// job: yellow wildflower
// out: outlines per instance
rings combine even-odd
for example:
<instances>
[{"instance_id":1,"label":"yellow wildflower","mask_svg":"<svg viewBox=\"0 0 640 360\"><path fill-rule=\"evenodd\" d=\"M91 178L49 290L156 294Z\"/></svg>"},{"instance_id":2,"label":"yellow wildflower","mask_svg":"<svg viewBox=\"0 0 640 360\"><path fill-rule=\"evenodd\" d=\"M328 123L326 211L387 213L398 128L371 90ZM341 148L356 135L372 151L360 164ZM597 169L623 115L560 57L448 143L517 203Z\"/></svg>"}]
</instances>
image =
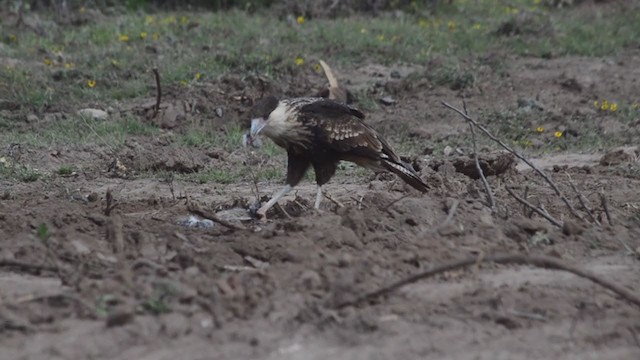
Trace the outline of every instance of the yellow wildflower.
<instances>
[{"instance_id":1,"label":"yellow wildflower","mask_svg":"<svg viewBox=\"0 0 640 360\"><path fill-rule=\"evenodd\" d=\"M120 64L120 62L116 59L112 59L111 62L112 65L115 66L119 66Z\"/></svg>"},{"instance_id":2,"label":"yellow wildflower","mask_svg":"<svg viewBox=\"0 0 640 360\"><path fill-rule=\"evenodd\" d=\"M559 131L556 131L554 134L555 137L558 138L562 137L563 136L563 132Z\"/></svg>"},{"instance_id":3,"label":"yellow wildflower","mask_svg":"<svg viewBox=\"0 0 640 360\"><path fill-rule=\"evenodd\" d=\"M295 60L295 64L299 66L304 64L304 59L301 57L297 57Z\"/></svg>"},{"instance_id":4,"label":"yellow wildflower","mask_svg":"<svg viewBox=\"0 0 640 360\"><path fill-rule=\"evenodd\" d=\"M140 38L144 40L145 39L147 38L148 34L146 31L144 31L139 34Z\"/></svg>"},{"instance_id":5,"label":"yellow wildflower","mask_svg":"<svg viewBox=\"0 0 640 360\"><path fill-rule=\"evenodd\" d=\"M195 74L195 78L196 80L200 80L201 76L201 72L200 74L199 72Z\"/></svg>"},{"instance_id":6,"label":"yellow wildflower","mask_svg":"<svg viewBox=\"0 0 640 360\"><path fill-rule=\"evenodd\" d=\"M429 22L427 20L423 19L421 19L418 24L420 28L425 28L429 26Z\"/></svg>"},{"instance_id":7,"label":"yellow wildflower","mask_svg":"<svg viewBox=\"0 0 640 360\"><path fill-rule=\"evenodd\" d=\"M320 64L318 63L317 62L314 66L314 70L319 73L320 72L322 71L322 68Z\"/></svg>"},{"instance_id":8,"label":"yellow wildflower","mask_svg":"<svg viewBox=\"0 0 640 360\"><path fill-rule=\"evenodd\" d=\"M159 33L155 32L154 32L152 36L153 40L156 41L159 39L160 35Z\"/></svg>"},{"instance_id":9,"label":"yellow wildflower","mask_svg":"<svg viewBox=\"0 0 640 360\"><path fill-rule=\"evenodd\" d=\"M183 25L184 25L188 24L189 20L186 16L182 16L180 19L180 23Z\"/></svg>"},{"instance_id":10,"label":"yellow wildflower","mask_svg":"<svg viewBox=\"0 0 640 360\"><path fill-rule=\"evenodd\" d=\"M384 34L379 35L377 36L377 40L382 42L382 40L383 42L385 38Z\"/></svg>"},{"instance_id":11,"label":"yellow wildflower","mask_svg":"<svg viewBox=\"0 0 640 360\"><path fill-rule=\"evenodd\" d=\"M152 24L155 20L154 16L148 15L145 18L145 24L148 25Z\"/></svg>"},{"instance_id":12,"label":"yellow wildflower","mask_svg":"<svg viewBox=\"0 0 640 360\"><path fill-rule=\"evenodd\" d=\"M166 24L175 24L177 23L177 19L176 16L172 16L174 15L170 16L169 16L163 19L162 22Z\"/></svg>"},{"instance_id":13,"label":"yellow wildflower","mask_svg":"<svg viewBox=\"0 0 640 360\"><path fill-rule=\"evenodd\" d=\"M598 100L595 100L594 103L593 102L595 108L598 109L600 108L600 105Z\"/></svg>"},{"instance_id":14,"label":"yellow wildflower","mask_svg":"<svg viewBox=\"0 0 640 360\"><path fill-rule=\"evenodd\" d=\"M124 34L120 34L118 38L120 42L128 42L129 40L129 39L128 35Z\"/></svg>"},{"instance_id":15,"label":"yellow wildflower","mask_svg":"<svg viewBox=\"0 0 640 360\"><path fill-rule=\"evenodd\" d=\"M615 112L617 111L618 107L617 103L612 103L610 106L610 111Z\"/></svg>"},{"instance_id":16,"label":"yellow wildflower","mask_svg":"<svg viewBox=\"0 0 640 360\"><path fill-rule=\"evenodd\" d=\"M186 80L180 80L180 85L182 86L186 86L188 84Z\"/></svg>"},{"instance_id":17,"label":"yellow wildflower","mask_svg":"<svg viewBox=\"0 0 640 360\"><path fill-rule=\"evenodd\" d=\"M305 20L304 16L298 16L296 20L298 24L302 25L305 21Z\"/></svg>"},{"instance_id":18,"label":"yellow wildflower","mask_svg":"<svg viewBox=\"0 0 640 360\"><path fill-rule=\"evenodd\" d=\"M603 100L601 104L600 109L605 111L609 109L609 104L607 100Z\"/></svg>"},{"instance_id":19,"label":"yellow wildflower","mask_svg":"<svg viewBox=\"0 0 640 360\"><path fill-rule=\"evenodd\" d=\"M544 128L541 126L540 126L536 128L536 130L539 134L540 133L544 132Z\"/></svg>"},{"instance_id":20,"label":"yellow wildflower","mask_svg":"<svg viewBox=\"0 0 640 360\"><path fill-rule=\"evenodd\" d=\"M17 40L17 39L16 35L12 34L10 34L9 37L9 41L12 42L16 42Z\"/></svg>"},{"instance_id":21,"label":"yellow wildflower","mask_svg":"<svg viewBox=\"0 0 640 360\"><path fill-rule=\"evenodd\" d=\"M447 26L450 31L455 31L456 27L456 23L453 21L448 21Z\"/></svg>"},{"instance_id":22,"label":"yellow wildflower","mask_svg":"<svg viewBox=\"0 0 640 360\"><path fill-rule=\"evenodd\" d=\"M51 66L52 64L52 63L51 59L47 58L44 59L44 64L48 66Z\"/></svg>"},{"instance_id":23,"label":"yellow wildflower","mask_svg":"<svg viewBox=\"0 0 640 360\"><path fill-rule=\"evenodd\" d=\"M481 30L482 26L482 25L477 23L473 25L472 28L472 29L477 30Z\"/></svg>"},{"instance_id":24,"label":"yellow wildflower","mask_svg":"<svg viewBox=\"0 0 640 360\"><path fill-rule=\"evenodd\" d=\"M94 88L96 85L96 81L94 80L87 80L87 86L90 88Z\"/></svg>"},{"instance_id":25,"label":"yellow wildflower","mask_svg":"<svg viewBox=\"0 0 640 360\"><path fill-rule=\"evenodd\" d=\"M65 63L65 67L66 69L70 69L75 66L74 65L73 63Z\"/></svg>"},{"instance_id":26,"label":"yellow wildflower","mask_svg":"<svg viewBox=\"0 0 640 360\"><path fill-rule=\"evenodd\" d=\"M79 12L82 13L86 12L86 8L83 6L82 6L79 8Z\"/></svg>"}]
</instances>

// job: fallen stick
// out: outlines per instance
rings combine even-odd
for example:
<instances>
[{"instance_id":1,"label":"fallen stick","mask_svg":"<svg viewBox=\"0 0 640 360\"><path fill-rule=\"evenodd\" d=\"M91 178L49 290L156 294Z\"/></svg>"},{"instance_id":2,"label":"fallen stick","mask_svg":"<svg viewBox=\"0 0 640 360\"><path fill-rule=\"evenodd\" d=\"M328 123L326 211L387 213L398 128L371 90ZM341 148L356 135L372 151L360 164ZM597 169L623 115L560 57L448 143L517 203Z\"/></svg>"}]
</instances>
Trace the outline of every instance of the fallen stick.
<instances>
[{"instance_id":1,"label":"fallen stick","mask_svg":"<svg viewBox=\"0 0 640 360\"><path fill-rule=\"evenodd\" d=\"M23 271L30 272L39 272L43 271L52 272L57 272L58 270L56 267L47 265L41 265L23 262L15 260L3 259L0 262L0 268L5 267L10 267L17 268Z\"/></svg>"},{"instance_id":2,"label":"fallen stick","mask_svg":"<svg viewBox=\"0 0 640 360\"><path fill-rule=\"evenodd\" d=\"M589 201L582 194L577 188L573 181L572 180L570 174L566 173L570 185L573 191L575 192L578 199L581 205L593 223L594 223L598 226L601 226L600 222L596 219L590 206L589 205Z\"/></svg>"},{"instance_id":3,"label":"fallen stick","mask_svg":"<svg viewBox=\"0 0 640 360\"><path fill-rule=\"evenodd\" d=\"M462 111L443 101L442 105L456 112L480 130L492 140L498 144L503 148L524 162L541 176L550 186L565 204L576 218L583 220L583 218L569 201L562 193L557 186L547 174L536 166L524 156L519 153L494 136L490 131L470 117Z\"/></svg>"},{"instance_id":4,"label":"fallen stick","mask_svg":"<svg viewBox=\"0 0 640 360\"><path fill-rule=\"evenodd\" d=\"M152 118L155 118L158 114L161 101L161 88L160 77L158 69L154 67L151 72L153 72L156 84L156 102L153 113Z\"/></svg>"},{"instance_id":5,"label":"fallen stick","mask_svg":"<svg viewBox=\"0 0 640 360\"><path fill-rule=\"evenodd\" d=\"M417 236L421 237L425 235L438 232L441 229L448 225L453 218L454 215L458 207L459 203L459 201L454 199L452 205L449 207L447 215L444 221L438 226L432 229L431 229L426 230L422 232Z\"/></svg>"},{"instance_id":6,"label":"fallen stick","mask_svg":"<svg viewBox=\"0 0 640 360\"><path fill-rule=\"evenodd\" d=\"M528 207L533 211L537 213L546 219L554 225L558 227L562 228L562 223L561 223L550 215L546 210L539 208L535 206L529 202L521 198L517 195L510 189L506 186L505 188L510 195L519 202Z\"/></svg>"},{"instance_id":7,"label":"fallen stick","mask_svg":"<svg viewBox=\"0 0 640 360\"><path fill-rule=\"evenodd\" d=\"M495 210L495 199L492 191L488 182L480 165L477 150L476 136L473 124L469 122L469 126L471 134L473 147L473 153L475 165L483 184L487 198L487 203L490 209L493 211ZM463 101L464 114L468 116L468 112L466 106L466 102Z\"/></svg>"},{"instance_id":8,"label":"fallen stick","mask_svg":"<svg viewBox=\"0 0 640 360\"><path fill-rule=\"evenodd\" d=\"M381 296L392 292L406 285L446 272L463 268L480 263L492 262L499 264L510 264L529 265L547 269L560 270L572 273L580 277L585 278L613 292L629 302L640 308L640 297L627 289L590 272L565 263L558 259L545 256L533 256L517 254L501 254L490 256L476 257L453 261L413 275L376 290L360 296L353 300L340 303L335 307L338 309L359 304L365 301L372 300Z\"/></svg>"}]
</instances>

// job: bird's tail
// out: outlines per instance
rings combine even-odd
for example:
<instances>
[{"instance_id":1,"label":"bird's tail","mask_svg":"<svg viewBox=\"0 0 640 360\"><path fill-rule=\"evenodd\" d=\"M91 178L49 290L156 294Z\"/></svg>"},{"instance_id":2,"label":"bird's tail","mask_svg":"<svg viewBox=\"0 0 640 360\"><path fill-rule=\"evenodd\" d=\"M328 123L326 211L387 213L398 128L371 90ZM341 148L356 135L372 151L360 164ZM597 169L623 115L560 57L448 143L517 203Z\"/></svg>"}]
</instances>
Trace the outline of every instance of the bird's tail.
<instances>
[{"instance_id":1,"label":"bird's tail","mask_svg":"<svg viewBox=\"0 0 640 360\"><path fill-rule=\"evenodd\" d=\"M403 162L395 162L388 160L383 160L382 162L387 170L391 171L397 175L408 184L414 188L422 192L426 192L429 187L419 176L413 169L410 165Z\"/></svg>"},{"instance_id":2,"label":"bird's tail","mask_svg":"<svg viewBox=\"0 0 640 360\"><path fill-rule=\"evenodd\" d=\"M331 69L323 60L319 60L319 62L327 78L330 85L330 87L338 87L338 83Z\"/></svg>"}]
</instances>

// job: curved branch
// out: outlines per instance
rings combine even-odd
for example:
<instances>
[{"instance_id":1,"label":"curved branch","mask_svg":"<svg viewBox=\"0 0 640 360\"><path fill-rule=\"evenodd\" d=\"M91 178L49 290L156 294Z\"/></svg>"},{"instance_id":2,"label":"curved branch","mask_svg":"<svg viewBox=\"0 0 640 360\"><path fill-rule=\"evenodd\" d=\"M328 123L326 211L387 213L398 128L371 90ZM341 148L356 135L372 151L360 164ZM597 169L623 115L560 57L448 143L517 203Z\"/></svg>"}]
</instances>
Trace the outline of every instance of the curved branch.
<instances>
[{"instance_id":1,"label":"curved branch","mask_svg":"<svg viewBox=\"0 0 640 360\"><path fill-rule=\"evenodd\" d=\"M629 302L640 308L640 297L625 288L588 271L569 264L565 263L558 259L545 256L531 256L519 254L498 254L500 255L487 256L476 258L469 258L446 263L420 273L415 274L374 291L360 296L353 300L340 303L335 307L338 309L354 305L377 298L383 295L388 294L404 286L435 275L481 263L491 262L501 264L512 264L529 265L547 269L560 270L572 273L580 277L585 278L613 292Z\"/></svg>"}]
</instances>

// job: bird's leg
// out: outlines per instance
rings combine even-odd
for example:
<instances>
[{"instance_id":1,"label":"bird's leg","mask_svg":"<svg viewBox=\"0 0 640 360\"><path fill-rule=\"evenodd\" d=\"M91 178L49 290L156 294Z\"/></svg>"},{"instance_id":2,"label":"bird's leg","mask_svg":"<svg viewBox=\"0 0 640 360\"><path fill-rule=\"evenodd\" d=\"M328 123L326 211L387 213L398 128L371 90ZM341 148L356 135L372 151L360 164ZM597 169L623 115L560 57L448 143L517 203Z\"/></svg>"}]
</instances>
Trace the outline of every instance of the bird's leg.
<instances>
[{"instance_id":1,"label":"bird's leg","mask_svg":"<svg viewBox=\"0 0 640 360\"><path fill-rule=\"evenodd\" d=\"M317 193L315 203L315 209L319 209L322 199L323 196L322 191L322 187L323 186L319 185L317 187Z\"/></svg>"},{"instance_id":2,"label":"bird's leg","mask_svg":"<svg viewBox=\"0 0 640 360\"><path fill-rule=\"evenodd\" d=\"M278 192L274 194L272 198L256 212L259 218L264 221L266 220L266 214L269 209L277 203L279 199L286 195L292 188L293 187L287 184L285 187Z\"/></svg>"}]
</instances>

